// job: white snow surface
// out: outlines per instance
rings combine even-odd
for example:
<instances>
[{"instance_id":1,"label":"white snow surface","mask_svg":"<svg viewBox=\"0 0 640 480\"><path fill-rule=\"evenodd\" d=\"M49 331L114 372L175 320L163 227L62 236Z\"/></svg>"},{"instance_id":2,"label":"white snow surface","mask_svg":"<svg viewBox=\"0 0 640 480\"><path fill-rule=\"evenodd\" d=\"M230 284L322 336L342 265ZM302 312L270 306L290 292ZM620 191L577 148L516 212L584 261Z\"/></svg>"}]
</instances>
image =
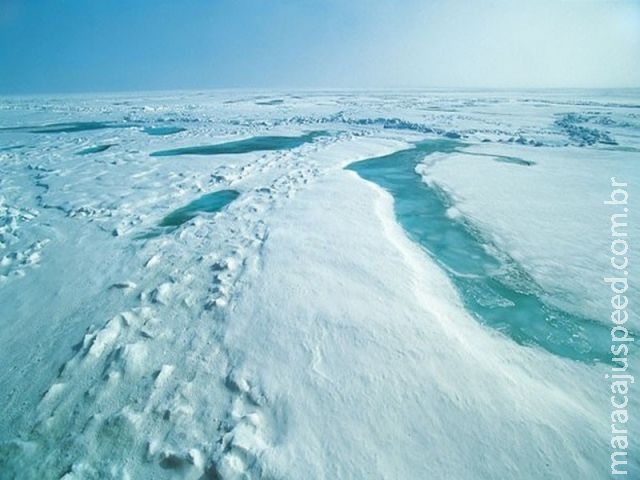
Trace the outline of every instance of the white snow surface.
<instances>
[{"instance_id":1,"label":"white snow surface","mask_svg":"<svg viewBox=\"0 0 640 480\"><path fill-rule=\"evenodd\" d=\"M627 207L608 205L603 202L611 200L612 180L628 184L626 191L634 195L640 182L640 152L588 149L574 147L556 148L541 147L533 149L521 146L481 144L462 149L474 154L452 154L446 156L446 161L436 162L429 158L418 169L427 183L435 183L451 195L457 211L462 214L462 218L478 227L492 244L509 253L550 295L547 299L567 310L610 325L612 291L602 278L625 276L611 266L612 215L624 213L623 208L629 207L627 226L618 228L617 232L627 232L627 237L618 237L631 246L634 238L640 237L640 217L631 202ZM493 155L516 157L536 164L530 167L495 161ZM640 326L637 316L638 306L632 302L629 306L630 323L636 331ZM630 280L628 297L640 298L638 284ZM634 255L628 252L627 257L632 260ZM621 217L616 222L626 222ZM640 131L636 142L640 143Z\"/></svg>"},{"instance_id":2,"label":"white snow surface","mask_svg":"<svg viewBox=\"0 0 640 480\"><path fill-rule=\"evenodd\" d=\"M521 264L561 307L607 321L607 285L602 282L610 239L606 198L610 176L628 179L635 190L640 182L640 97L637 92L299 92L223 91L52 97L0 98L0 227L0 465L2 478L171 478L602 479L610 473L610 385L603 377L609 368L560 358L538 348L522 346L479 322L466 310L448 276L422 248L409 239L395 218L391 195L343 168L352 162L401 150L413 142L454 133L469 145L418 168L428 182L440 184L454 200L451 217L468 219L495 245ZM151 152L187 146L206 145L264 135L298 135L324 129L330 134L290 150L207 156L150 157ZM167 214L208 192L236 189L241 195L220 212L200 214L177 229L152 238L142 238ZM73 132L34 133L6 128L86 121L127 122L130 126ZM619 143L589 143L575 136L587 133L553 123L570 112L584 115L583 124L607 133ZM171 136L150 136L142 127L174 125L187 129ZM494 155L509 155L536 162L531 167L493 161ZM77 156L84 147L113 144L103 152ZM640 223L630 216L631 237L637 238ZM631 475L640 472L636 459L628 465ZM260 105L275 98L284 102Z\"/></svg>"}]
</instances>

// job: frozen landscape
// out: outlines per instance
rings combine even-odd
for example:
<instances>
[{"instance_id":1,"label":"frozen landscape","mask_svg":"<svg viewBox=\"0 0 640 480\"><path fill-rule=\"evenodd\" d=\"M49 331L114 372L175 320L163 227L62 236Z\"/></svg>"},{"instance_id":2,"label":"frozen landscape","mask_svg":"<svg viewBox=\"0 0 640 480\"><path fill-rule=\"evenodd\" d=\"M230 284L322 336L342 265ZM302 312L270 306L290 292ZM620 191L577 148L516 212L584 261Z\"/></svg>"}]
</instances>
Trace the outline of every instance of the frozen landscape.
<instances>
[{"instance_id":1,"label":"frozen landscape","mask_svg":"<svg viewBox=\"0 0 640 480\"><path fill-rule=\"evenodd\" d=\"M602 279L610 274L611 208L603 203L611 195L611 176L628 183L632 208L640 185L640 90L424 91L228 91L14 97L0 97L0 398L0 478L77 479L245 479L604 479L610 474L611 407L609 399L611 289ZM631 264L627 327L639 332L637 268ZM628 231L633 260L640 232L637 209L629 208ZM637 444L630 445L628 478L640 479ZM640 432L637 414L630 419L629 431ZM640 411L637 395L631 395L629 410ZM629 365L640 363L637 352L630 348Z\"/></svg>"}]
</instances>

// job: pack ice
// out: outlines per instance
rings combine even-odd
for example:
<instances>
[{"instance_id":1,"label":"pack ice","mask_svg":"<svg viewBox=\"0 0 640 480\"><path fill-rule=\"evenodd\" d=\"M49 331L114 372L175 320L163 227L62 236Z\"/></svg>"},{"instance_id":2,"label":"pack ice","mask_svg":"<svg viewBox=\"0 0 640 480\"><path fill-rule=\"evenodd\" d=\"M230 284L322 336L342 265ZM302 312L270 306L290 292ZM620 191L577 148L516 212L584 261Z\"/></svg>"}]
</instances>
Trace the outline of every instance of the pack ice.
<instances>
[{"instance_id":1,"label":"pack ice","mask_svg":"<svg viewBox=\"0 0 640 480\"><path fill-rule=\"evenodd\" d=\"M601 278L609 273L610 177L625 179L632 199L640 182L640 93L636 91L477 92L473 91L347 92L194 92L0 98L0 435L0 477L46 479L290 479L603 479L610 475L610 390L604 375L610 368L610 291ZM638 332L638 282L630 281L629 329ZM631 444L628 459L629 478L640 478L637 447ZM628 219L629 241L640 236L640 221L632 207ZM639 432L637 417L630 416L629 432ZM640 411L636 396L630 395L629 411ZM629 365L640 361L631 347Z\"/></svg>"}]
</instances>

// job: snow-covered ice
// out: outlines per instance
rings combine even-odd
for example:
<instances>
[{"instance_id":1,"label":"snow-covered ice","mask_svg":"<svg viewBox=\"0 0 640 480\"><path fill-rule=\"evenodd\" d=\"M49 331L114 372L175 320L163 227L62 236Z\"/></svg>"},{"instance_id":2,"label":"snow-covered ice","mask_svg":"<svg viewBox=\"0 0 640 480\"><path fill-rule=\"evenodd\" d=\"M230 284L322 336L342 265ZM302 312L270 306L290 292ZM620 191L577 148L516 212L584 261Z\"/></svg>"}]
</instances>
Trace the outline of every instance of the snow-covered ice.
<instances>
[{"instance_id":1,"label":"snow-covered ice","mask_svg":"<svg viewBox=\"0 0 640 480\"><path fill-rule=\"evenodd\" d=\"M631 199L640 183L640 91L527 91L271 92L219 91L48 97L7 97L0 99L0 404L0 478L301 478L602 479L610 473L610 393L604 375L609 367L597 346L607 342L610 292L601 278L609 273L610 211L605 205L613 176L628 182ZM505 313L518 295L533 298L527 322L538 322L520 336L514 334L516 319ZM390 177L361 176L355 166L391 157ZM513 280L491 298L471 288L495 274ZM638 332L638 285L630 280L630 326ZM629 209L629 242L640 234L637 212ZM535 308L569 319L550 328ZM640 467L632 445L628 467L630 478L640 477ZM425 144L425 155L399 156ZM640 407L632 395L629 411ZM630 366L639 360L631 348ZM639 431L632 417L629 431Z\"/></svg>"}]
</instances>

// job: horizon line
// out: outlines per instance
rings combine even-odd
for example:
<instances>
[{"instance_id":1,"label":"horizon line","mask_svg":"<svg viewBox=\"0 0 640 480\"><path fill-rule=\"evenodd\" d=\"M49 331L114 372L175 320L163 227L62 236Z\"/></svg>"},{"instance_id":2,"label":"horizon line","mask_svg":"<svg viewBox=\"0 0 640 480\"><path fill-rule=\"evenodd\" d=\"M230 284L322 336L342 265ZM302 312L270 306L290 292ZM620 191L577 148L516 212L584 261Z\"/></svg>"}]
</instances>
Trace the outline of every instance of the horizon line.
<instances>
[{"instance_id":1,"label":"horizon line","mask_svg":"<svg viewBox=\"0 0 640 480\"><path fill-rule=\"evenodd\" d=\"M335 86L315 87L214 87L159 88L139 89L109 89L65 91L0 92L0 97L17 97L61 95L61 96L86 95L137 94L145 93L212 92L216 91L257 92L356 92L413 91L493 91L512 92L521 91L597 91L608 90L625 91L640 90L640 85L636 86L519 86L515 87L497 86L404 86L372 87L339 87Z\"/></svg>"}]
</instances>

